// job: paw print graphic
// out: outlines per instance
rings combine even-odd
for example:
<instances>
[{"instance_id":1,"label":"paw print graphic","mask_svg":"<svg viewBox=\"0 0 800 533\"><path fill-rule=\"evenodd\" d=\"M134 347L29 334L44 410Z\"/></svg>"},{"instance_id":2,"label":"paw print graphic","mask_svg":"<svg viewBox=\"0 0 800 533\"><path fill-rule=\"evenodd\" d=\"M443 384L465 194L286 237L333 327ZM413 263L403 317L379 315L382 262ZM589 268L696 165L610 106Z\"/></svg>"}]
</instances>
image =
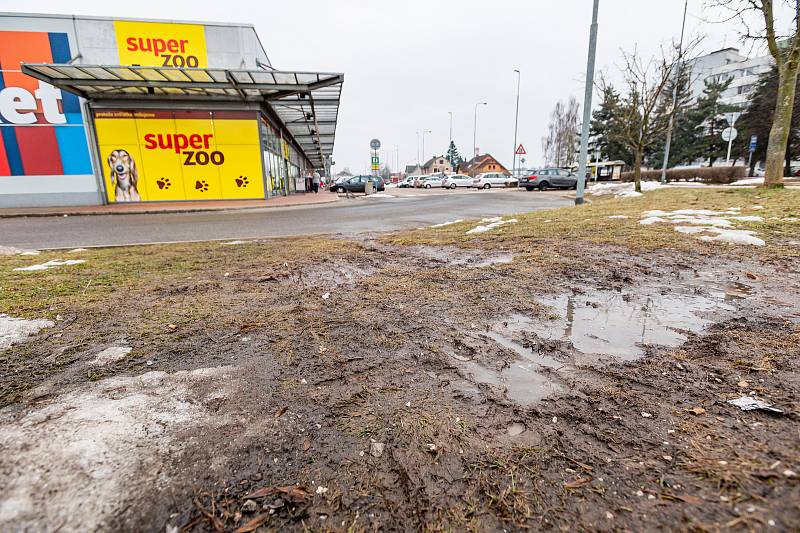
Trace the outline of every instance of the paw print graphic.
<instances>
[{"instance_id":1,"label":"paw print graphic","mask_svg":"<svg viewBox=\"0 0 800 533\"><path fill-rule=\"evenodd\" d=\"M170 189L171 185L171 181L168 177L163 177L155 181L157 185L160 190L166 190Z\"/></svg>"},{"instance_id":2,"label":"paw print graphic","mask_svg":"<svg viewBox=\"0 0 800 533\"><path fill-rule=\"evenodd\" d=\"M246 188L249 184L249 178L245 176L239 176L239 177L235 179L235 181L237 185L237 187L242 188Z\"/></svg>"},{"instance_id":3,"label":"paw print graphic","mask_svg":"<svg viewBox=\"0 0 800 533\"><path fill-rule=\"evenodd\" d=\"M195 189L204 192L208 191L208 183L204 180L197 180L195 185Z\"/></svg>"}]
</instances>

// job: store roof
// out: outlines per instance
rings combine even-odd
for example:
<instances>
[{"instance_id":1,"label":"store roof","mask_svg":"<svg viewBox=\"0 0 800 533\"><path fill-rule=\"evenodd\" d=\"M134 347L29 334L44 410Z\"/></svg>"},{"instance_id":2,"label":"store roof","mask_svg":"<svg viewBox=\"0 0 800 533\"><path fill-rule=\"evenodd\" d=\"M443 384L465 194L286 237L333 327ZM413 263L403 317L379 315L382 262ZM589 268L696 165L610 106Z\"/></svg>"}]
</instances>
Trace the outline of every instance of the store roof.
<instances>
[{"instance_id":1,"label":"store roof","mask_svg":"<svg viewBox=\"0 0 800 533\"><path fill-rule=\"evenodd\" d=\"M263 70L103 65L83 65L32 63L22 63L23 73L90 100L113 99L141 99L267 102L295 139L313 164L319 168L324 167L324 159L332 154L341 92L344 74Z\"/></svg>"}]
</instances>

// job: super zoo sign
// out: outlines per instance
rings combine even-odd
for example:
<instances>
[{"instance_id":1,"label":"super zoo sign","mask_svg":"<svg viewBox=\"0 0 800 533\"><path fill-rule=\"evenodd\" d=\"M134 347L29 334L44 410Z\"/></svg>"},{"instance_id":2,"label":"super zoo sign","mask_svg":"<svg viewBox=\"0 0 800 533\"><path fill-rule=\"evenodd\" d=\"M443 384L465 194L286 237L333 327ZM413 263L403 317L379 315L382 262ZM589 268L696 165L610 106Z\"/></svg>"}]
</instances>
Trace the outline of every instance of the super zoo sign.
<instances>
[{"instance_id":1,"label":"super zoo sign","mask_svg":"<svg viewBox=\"0 0 800 533\"><path fill-rule=\"evenodd\" d=\"M112 202L260 198L264 198L260 139L256 112L215 111L211 112L154 110L150 111L114 110L96 110L94 118L108 201Z\"/></svg>"},{"instance_id":2,"label":"super zoo sign","mask_svg":"<svg viewBox=\"0 0 800 533\"><path fill-rule=\"evenodd\" d=\"M204 26L191 24L163 23L127 21L118 20L114 22L118 51L121 64L126 65L186 67L192 68L208 66Z\"/></svg>"}]
</instances>

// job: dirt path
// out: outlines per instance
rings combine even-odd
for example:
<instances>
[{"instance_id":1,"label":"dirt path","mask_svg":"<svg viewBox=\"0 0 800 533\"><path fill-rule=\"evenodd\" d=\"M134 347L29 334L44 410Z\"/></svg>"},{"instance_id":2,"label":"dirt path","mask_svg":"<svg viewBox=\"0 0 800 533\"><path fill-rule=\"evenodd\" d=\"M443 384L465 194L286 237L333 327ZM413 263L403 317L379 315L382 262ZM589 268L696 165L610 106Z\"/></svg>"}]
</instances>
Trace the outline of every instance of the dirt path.
<instances>
[{"instance_id":1,"label":"dirt path","mask_svg":"<svg viewBox=\"0 0 800 533\"><path fill-rule=\"evenodd\" d=\"M295 239L233 244L216 243L76 252L87 263L39 272L14 272L10 269L56 257L7 258L0 280L5 306L12 317L49 318L55 325L1 353L3 407L0 419L0 524L3 530L121 531L450 530L499 531L504 529L637 530L792 529L800 520L800 437L797 414L800 407L800 263L792 248L775 247L775 238L794 239L794 228L758 229L770 239L765 250L676 240L663 247L664 231L617 219L607 228L609 212L642 212L646 206L612 202L586 210L596 224L592 237L565 239L535 232L549 219L557 226L569 214L543 213L474 237L463 237L475 223L410 234L361 240ZM744 395L762 398L784 412L742 411L727 401ZM607 237L613 227L623 242Z\"/></svg>"}]
</instances>

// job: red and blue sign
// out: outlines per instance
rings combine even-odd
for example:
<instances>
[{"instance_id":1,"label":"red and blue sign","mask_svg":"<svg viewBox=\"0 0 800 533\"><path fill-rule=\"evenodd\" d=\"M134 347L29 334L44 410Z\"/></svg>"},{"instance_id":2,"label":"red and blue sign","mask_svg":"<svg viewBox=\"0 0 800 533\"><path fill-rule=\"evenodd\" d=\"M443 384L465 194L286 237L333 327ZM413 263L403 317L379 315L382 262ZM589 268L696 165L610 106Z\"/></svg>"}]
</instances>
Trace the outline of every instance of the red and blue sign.
<instances>
[{"instance_id":1,"label":"red and blue sign","mask_svg":"<svg viewBox=\"0 0 800 533\"><path fill-rule=\"evenodd\" d=\"M93 173L79 99L75 95L61 91L46 83L21 73L21 63L68 63L71 59L67 33L28 32L20 31L0 31L0 176L84 175Z\"/></svg>"}]
</instances>

